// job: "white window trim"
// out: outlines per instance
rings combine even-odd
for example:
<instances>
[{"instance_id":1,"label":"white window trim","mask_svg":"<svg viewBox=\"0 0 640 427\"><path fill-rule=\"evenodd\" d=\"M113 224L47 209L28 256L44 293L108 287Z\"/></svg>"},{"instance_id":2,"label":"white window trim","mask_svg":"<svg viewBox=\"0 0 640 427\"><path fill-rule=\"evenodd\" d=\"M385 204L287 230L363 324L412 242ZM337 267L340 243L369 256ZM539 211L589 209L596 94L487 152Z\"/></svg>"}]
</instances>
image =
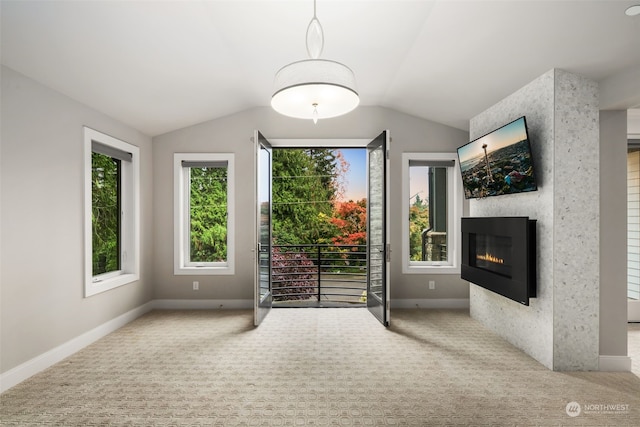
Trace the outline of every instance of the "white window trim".
<instances>
[{"instance_id":1,"label":"white window trim","mask_svg":"<svg viewBox=\"0 0 640 427\"><path fill-rule=\"evenodd\" d=\"M84 295L88 297L140 280L140 179L139 148L133 145L84 126L84 227L85 261ZM92 262L93 253L92 236L92 141L132 154L132 162L122 162L121 175L122 179L121 198L122 215L121 226L121 270L93 276L92 271L93 267Z\"/></svg>"},{"instance_id":2,"label":"white window trim","mask_svg":"<svg viewBox=\"0 0 640 427\"><path fill-rule=\"evenodd\" d=\"M402 269L402 274L460 274L461 242L460 225L462 214L463 193L457 153L402 153ZM454 167L448 168L447 181L448 188L453 185L453 194L447 196L448 228L447 232L449 237L447 242L450 259L447 263L435 263L410 260L409 223L409 204L404 202L409 200L409 160L422 160L426 161L445 160L454 160Z\"/></svg>"},{"instance_id":3,"label":"white window trim","mask_svg":"<svg viewBox=\"0 0 640 427\"><path fill-rule=\"evenodd\" d=\"M234 153L174 153L174 275L235 275L235 216ZM188 209L185 191L187 183L182 161L222 161L227 162L227 262L205 263L190 265L185 262L185 246L188 242L188 225L186 221Z\"/></svg>"}]
</instances>

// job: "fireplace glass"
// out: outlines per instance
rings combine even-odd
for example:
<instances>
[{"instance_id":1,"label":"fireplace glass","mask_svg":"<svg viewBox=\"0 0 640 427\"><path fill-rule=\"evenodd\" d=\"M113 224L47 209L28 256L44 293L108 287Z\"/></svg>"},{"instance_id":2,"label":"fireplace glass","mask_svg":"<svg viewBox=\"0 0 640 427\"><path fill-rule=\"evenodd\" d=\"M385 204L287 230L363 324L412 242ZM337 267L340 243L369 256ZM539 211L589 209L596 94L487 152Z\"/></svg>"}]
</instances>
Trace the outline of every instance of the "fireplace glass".
<instances>
[{"instance_id":1,"label":"fireplace glass","mask_svg":"<svg viewBox=\"0 0 640 427\"><path fill-rule=\"evenodd\" d=\"M486 270L506 277L511 278L512 262L512 241L511 237L485 234L470 234L470 261L472 266L478 268Z\"/></svg>"}]
</instances>

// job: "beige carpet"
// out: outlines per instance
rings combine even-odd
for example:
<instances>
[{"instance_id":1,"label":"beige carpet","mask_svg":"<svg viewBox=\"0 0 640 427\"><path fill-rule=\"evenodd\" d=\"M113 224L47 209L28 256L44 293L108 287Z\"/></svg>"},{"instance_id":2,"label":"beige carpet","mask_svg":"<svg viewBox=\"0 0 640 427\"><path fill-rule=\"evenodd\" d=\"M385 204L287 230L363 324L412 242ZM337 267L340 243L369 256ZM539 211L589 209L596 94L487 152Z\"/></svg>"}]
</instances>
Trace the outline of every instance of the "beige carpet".
<instances>
[{"instance_id":1,"label":"beige carpet","mask_svg":"<svg viewBox=\"0 0 640 427\"><path fill-rule=\"evenodd\" d=\"M534 360L486 330L463 311L422 310L393 310L391 328L385 329L364 309L274 309L260 328L253 328L251 311L153 311L53 367L1 394L0 425L118 426L448 426L640 426L640 378L630 373L562 373L549 371Z\"/></svg>"}]
</instances>

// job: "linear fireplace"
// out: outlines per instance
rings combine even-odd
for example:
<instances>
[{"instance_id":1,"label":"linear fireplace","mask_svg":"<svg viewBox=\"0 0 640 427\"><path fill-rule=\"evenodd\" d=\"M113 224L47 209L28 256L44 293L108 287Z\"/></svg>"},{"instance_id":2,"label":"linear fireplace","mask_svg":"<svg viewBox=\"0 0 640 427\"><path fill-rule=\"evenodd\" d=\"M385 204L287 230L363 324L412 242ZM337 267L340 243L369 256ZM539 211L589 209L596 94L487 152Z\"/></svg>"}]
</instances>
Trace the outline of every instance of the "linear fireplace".
<instances>
[{"instance_id":1,"label":"linear fireplace","mask_svg":"<svg viewBox=\"0 0 640 427\"><path fill-rule=\"evenodd\" d=\"M525 305L529 305L529 298L536 297L536 220L532 220L527 217L477 217L473 218L462 218L461 230L462 234L462 255L461 278Z\"/></svg>"}]
</instances>

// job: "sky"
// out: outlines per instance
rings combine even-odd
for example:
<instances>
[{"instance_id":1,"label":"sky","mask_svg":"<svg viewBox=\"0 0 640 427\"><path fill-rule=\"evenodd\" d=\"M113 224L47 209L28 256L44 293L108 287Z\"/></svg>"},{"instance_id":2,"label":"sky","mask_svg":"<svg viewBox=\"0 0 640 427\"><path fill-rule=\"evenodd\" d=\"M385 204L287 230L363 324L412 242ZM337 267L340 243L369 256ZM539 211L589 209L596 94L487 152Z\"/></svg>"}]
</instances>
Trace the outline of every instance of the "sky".
<instances>
[{"instance_id":1,"label":"sky","mask_svg":"<svg viewBox=\"0 0 640 427\"><path fill-rule=\"evenodd\" d=\"M459 150L460 162L462 163L483 153L482 145L487 143L487 153L489 153L503 147L520 141L526 139L526 135L524 123L524 119L521 118L493 132L466 145Z\"/></svg>"},{"instance_id":2,"label":"sky","mask_svg":"<svg viewBox=\"0 0 640 427\"><path fill-rule=\"evenodd\" d=\"M358 148L346 149L341 149L345 159L350 165L349 170L346 176L345 191L345 196L343 201L351 200L356 201L366 197L366 179L367 175L366 160L366 148ZM410 195L411 197L410 204L415 201L415 195L419 194L422 199L428 198L427 171L427 167L414 167L410 169Z\"/></svg>"},{"instance_id":3,"label":"sky","mask_svg":"<svg viewBox=\"0 0 640 427\"><path fill-rule=\"evenodd\" d=\"M345 192L344 202L351 200L356 201L366 197L366 148L343 148L339 150L343 153L345 159L350 165L349 170L346 175Z\"/></svg>"},{"instance_id":4,"label":"sky","mask_svg":"<svg viewBox=\"0 0 640 427\"><path fill-rule=\"evenodd\" d=\"M416 195L419 195L422 200L425 200L429 198L428 189L428 167L418 166L411 166L409 169L409 202L410 207L416 200Z\"/></svg>"}]
</instances>

